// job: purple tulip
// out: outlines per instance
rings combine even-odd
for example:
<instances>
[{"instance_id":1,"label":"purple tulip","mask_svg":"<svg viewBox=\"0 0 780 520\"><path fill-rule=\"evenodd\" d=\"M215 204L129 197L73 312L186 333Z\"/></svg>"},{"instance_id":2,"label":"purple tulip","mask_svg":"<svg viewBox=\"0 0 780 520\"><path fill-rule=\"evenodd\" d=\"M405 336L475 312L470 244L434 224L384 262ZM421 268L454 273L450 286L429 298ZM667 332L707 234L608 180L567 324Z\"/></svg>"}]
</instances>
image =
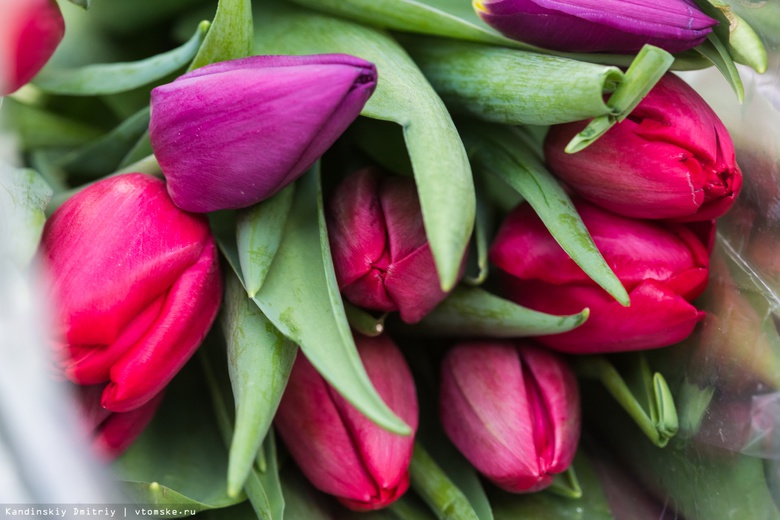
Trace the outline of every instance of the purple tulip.
<instances>
[{"instance_id":1,"label":"purple tulip","mask_svg":"<svg viewBox=\"0 0 780 520\"><path fill-rule=\"evenodd\" d=\"M412 456L414 437L397 435L384 430L369 420L350 404L323 379L305 357L298 355L275 419L275 424L290 453L302 471L315 487L334 496L350 509L366 511L385 507L403 495L409 484L409 466ZM371 381L384 401L415 432L417 427L418 409L415 386L411 373L398 347L385 335L373 338L356 335L355 339L358 351Z\"/></svg>"},{"instance_id":2,"label":"purple tulip","mask_svg":"<svg viewBox=\"0 0 780 520\"><path fill-rule=\"evenodd\" d=\"M692 1L688 0L475 0L474 5L477 12L484 21L507 37L552 50L579 52L610 52L625 53L638 51L644 44L651 44L671 52L680 52L694 47L703 42L717 22L700 11Z\"/></svg>"},{"instance_id":3,"label":"purple tulip","mask_svg":"<svg viewBox=\"0 0 780 520\"><path fill-rule=\"evenodd\" d=\"M511 492L531 492L540 490L550 485L555 474L565 471L573 460L579 439L581 419L579 394L575 374L557 354L524 342L489 341L460 344L450 351L443 361L440 402L441 421L447 435L470 462L484 475L501 488Z\"/></svg>"},{"instance_id":4,"label":"purple tulip","mask_svg":"<svg viewBox=\"0 0 780 520\"><path fill-rule=\"evenodd\" d=\"M333 143L359 114L374 90L377 79L375 65L347 54L307 56L258 56L213 64L193 71L152 91L150 133L152 148L166 178L170 195L176 205L188 211L203 212L249 206L271 196L302 175Z\"/></svg>"},{"instance_id":5,"label":"purple tulip","mask_svg":"<svg viewBox=\"0 0 780 520\"><path fill-rule=\"evenodd\" d=\"M702 221L720 217L730 209L742 187L742 174L736 162L734 146L726 128L711 108L688 84L673 74L666 74L625 120L613 127L597 141L580 152L569 154L564 151L568 142L585 127L586 121L552 126L545 140L545 157L552 171L582 197L613 212L636 218L667 219L678 221Z\"/></svg>"},{"instance_id":6,"label":"purple tulip","mask_svg":"<svg viewBox=\"0 0 780 520\"><path fill-rule=\"evenodd\" d=\"M343 295L355 305L384 312L399 311L401 319L409 324L419 321L447 296L441 288L434 261L424 229L422 215L414 181L410 178L394 177L382 178L377 170L369 168L357 172L345 179L336 189L330 198L328 208L328 229L336 276Z\"/></svg>"}]
</instances>

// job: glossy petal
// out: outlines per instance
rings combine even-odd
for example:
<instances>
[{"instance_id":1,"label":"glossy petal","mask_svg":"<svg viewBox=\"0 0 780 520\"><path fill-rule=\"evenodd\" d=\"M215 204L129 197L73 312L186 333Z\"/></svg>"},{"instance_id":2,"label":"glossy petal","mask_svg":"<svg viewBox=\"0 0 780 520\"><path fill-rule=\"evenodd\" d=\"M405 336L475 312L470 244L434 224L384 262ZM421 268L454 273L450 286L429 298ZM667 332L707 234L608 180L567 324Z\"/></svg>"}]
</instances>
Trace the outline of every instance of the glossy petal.
<instances>
[{"instance_id":1,"label":"glossy petal","mask_svg":"<svg viewBox=\"0 0 780 520\"><path fill-rule=\"evenodd\" d=\"M485 21L508 37L550 49L577 52L590 52L599 51L627 53L637 51L645 44L651 44L672 52L678 52L692 48L702 42L717 22L704 14L691 2L687 0L522 0L483 0L476 3L477 12Z\"/></svg>"},{"instance_id":2,"label":"glossy petal","mask_svg":"<svg viewBox=\"0 0 780 520\"><path fill-rule=\"evenodd\" d=\"M567 154L563 150L571 138L585 126L585 121L553 126L545 140L545 155L551 170L581 196L611 211L635 218L672 219L679 221L709 220L721 216L731 207L742 186L742 174L736 163L734 148L727 130L713 111L694 90L674 75L668 73L645 98L627 119L615 126L591 146L575 154Z\"/></svg>"},{"instance_id":3,"label":"glossy petal","mask_svg":"<svg viewBox=\"0 0 780 520\"><path fill-rule=\"evenodd\" d=\"M32 79L48 61L64 36L65 28L64 19L55 0L4 0L0 5L0 18L3 24L3 30L0 34L0 97L12 93Z\"/></svg>"},{"instance_id":4,"label":"glossy petal","mask_svg":"<svg viewBox=\"0 0 780 520\"><path fill-rule=\"evenodd\" d=\"M206 212L220 209L246 207L271 196L304 173L331 145L357 116L372 93L376 83L376 71L372 64L348 55L322 55L318 56L256 56L202 67L152 91L150 134L153 149L168 182L169 193L177 206L190 211Z\"/></svg>"}]
</instances>

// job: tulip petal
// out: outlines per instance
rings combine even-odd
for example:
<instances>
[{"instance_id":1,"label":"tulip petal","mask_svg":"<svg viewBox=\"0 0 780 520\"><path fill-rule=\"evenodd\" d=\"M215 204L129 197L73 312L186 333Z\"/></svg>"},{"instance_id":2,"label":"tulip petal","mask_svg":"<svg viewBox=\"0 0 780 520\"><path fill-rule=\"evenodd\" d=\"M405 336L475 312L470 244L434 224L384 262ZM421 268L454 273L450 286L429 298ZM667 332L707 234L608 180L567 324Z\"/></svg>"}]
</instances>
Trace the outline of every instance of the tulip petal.
<instances>
[{"instance_id":1,"label":"tulip petal","mask_svg":"<svg viewBox=\"0 0 780 520\"><path fill-rule=\"evenodd\" d=\"M161 392L145 404L131 411L122 413L112 413L98 428L92 444L96 452L110 459L116 458L128 448L144 430L154 417L162 401L165 392Z\"/></svg>"},{"instance_id":2,"label":"tulip petal","mask_svg":"<svg viewBox=\"0 0 780 520\"><path fill-rule=\"evenodd\" d=\"M170 290L158 318L141 340L112 366L110 373L111 380L104 391L102 405L115 412L125 412L143 405L164 388L195 352L215 319L222 293L217 252L213 239L209 239L197 262L181 274Z\"/></svg>"},{"instance_id":3,"label":"tulip petal","mask_svg":"<svg viewBox=\"0 0 780 520\"><path fill-rule=\"evenodd\" d=\"M434 261L429 245L427 243L415 251L390 265L384 278L384 286L390 299L394 302L395 307L399 312L402 320L407 323L414 323L418 322L438 305L448 295L440 287Z\"/></svg>"}]
</instances>

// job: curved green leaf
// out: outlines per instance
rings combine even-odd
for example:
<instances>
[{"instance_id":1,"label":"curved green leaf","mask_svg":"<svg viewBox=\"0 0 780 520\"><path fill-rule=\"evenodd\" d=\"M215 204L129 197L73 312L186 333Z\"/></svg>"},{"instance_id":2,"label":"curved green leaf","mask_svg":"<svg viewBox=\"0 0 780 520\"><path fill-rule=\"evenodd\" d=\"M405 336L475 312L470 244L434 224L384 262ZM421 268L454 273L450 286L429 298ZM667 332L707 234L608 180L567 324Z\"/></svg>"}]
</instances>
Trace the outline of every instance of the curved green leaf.
<instances>
[{"instance_id":1,"label":"curved green leaf","mask_svg":"<svg viewBox=\"0 0 780 520\"><path fill-rule=\"evenodd\" d=\"M733 11L730 5L722 0L696 0L697 4L705 14L715 19L719 22L712 30L724 44L734 61L752 67L757 73L765 73L768 64L767 51L758 35L748 22Z\"/></svg>"},{"instance_id":2,"label":"curved green leaf","mask_svg":"<svg viewBox=\"0 0 780 520\"><path fill-rule=\"evenodd\" d=\"M19 169L0 161L0 257L7 256L20 268L26 266L33 258L38 247L45 222L44 210L52 194L52 190L43 178L33 170Z\"/></svg>"},{"instance_id":3,"label":"curved green leaf","mask_svg":"<svg viewBox=\"0 0 780 520\"><path fill-rule=\"evenodd\" d=\"M12 98L5 98L0 113L0 127L9 131L19 139L19 144L23 150L27 150L39 148L66 148L82 146L99 138L103 132L92 126L44 110L38 107L17 101Z\"/></svg>"},{"instance_id":4,"label":"curved green leaf","mask_svg":"<svg viewBox=\"0 0 780 520\"><path fill-rule=\"evenodd\" d=\"M286 223L281 244L264 284L254 299L265 315L284 335L300 346L304 354L321 375L354 406L370 419L387 430L401 434L410 434L410 428L388 408L374 388L362 364L354 343L336 280L328 240L320 184L319 168L316 166L298 181L292 208Z\"/></svg>"},{"instance_id":5,"label":"curved green leaf","mask_svg":"<svg viewBox=\"0 0 780 520\"><path fill-rule=\"evenodd\" d=\"M481 186L477 191L477 205L473 246L470 251L467 263L466 273L463 279L464 283L471 286L478 286L483 284L487 278L489 273L489 261L490 231L493 227L494 221L492 209L489 207L484 195L486 188Z\"/></svg>"},{"instance_id":6,"label":"curved green leaf","mask_svg":"<svg viewBox=\"0 0 780 520\"><path fill-rule=\"evenodd\" d=\"M236 417L230 450L228 473L228 492L232 497L239 493L250 472L260 445L268 432L282 396L297 353L297 346L285 338L263 314L254 302L248 298L245 290L235 276L228 275L222 319L222 326L227 346L228 369L235 403Z\"/></svg>"},{"instance_id":7,"label":"curved green leaf","mask_svg":"<svg viewBox=\"0 0 780 520\"><path fill-rule=\"evenodd\" d=\"M411 486L434 511L440 520L480 520L473 508L464 494L449 478L419 443L415 443L413 457L410 469Z\"/></svg>"},{"instance_id":8,"label":"curved green leaf","mask_svg":"<svg viewBox=\"0 0 780 520\"><path fill-rule=\"evenodd\" d=\"M697 51L710 60L723 75L734 91L740 103L744 102L744 87L735 65L734 60L725 44L721 40L718 35L714 33L710 33L705 42L696 47Z\"/></svg>"},{"instance_id":9,"label":"curved green leaf","mask_svg":"<svg viewBox=\"0 0 780 520\"><path fill-rule=\"evenodd\" d=\"M364 116L397 123L403 127L405 141L413 166L426 231L443 290L450 290L457 281L463 256L474 225L475 207L474 188L467 156L453 123L443 103L406 52L386 32L329 17L279 7L269 3L258 16L260 23L255 50L264 53L282 53L305 54L341 52L361 57L376 64L379 78L377 88L362 112Z\"/></svg>"},{"instance_id":10,"label":"curved green leaf","mask_svg":"<svg viewBox=\"0 0 780 520\"><path fill-rule=\"evenodd\" d=\"M44 91L55 94L81 96L89 96L122 92L131 90L158 80L187 65L195 56L209 29L209 23L205 21L200 23L195 33L189 41L174 50L136 62L89 65L75 69L55 69L45 68L34 78L33 83Z\"/></svg>"},{"instance_id":11,"label":"curved green leaf","mask_svg":"<svg viewBox=\"0 0 780 520\"><path fill-rule=\"evenodd\" d=\"M407 37L400 40L436 90L451 110L497 123L514 124L549 125L581 120L609 113L610 109L604 101L603 94L614 90L623 79L623 74L618 67L593 64L561 57L493 46L425 37Z\"/></svg>"},{"instance_id":12,"label":"curved green leaf","mask_svg":"<svg viewBox=\"0 0 780 520\"><path fill-rule=\"evenodd\" d=\"M189 71L212 63L245 57L251 54L253 33L253 22L251 4L251 0L219 0L216 13L210 29L198 51L190 65Z\"/></svg>"},{"instance_id":13,"label":"curved green leaf","mask_svg":"<svg viewBox=\"0 0 780 520\"><path fill-rule=\"evenodd\" d=\"M418 324L406 327L409 331L446 336L518 337L562 333L573 329L584 323L589 314L588 308L575 315L557 316L543 313L522 307L514 303L491 294L479 288L457 287L452 293Z\"/></svg>"},{"instance_id":14,"label":"curved green leaf","mask_svg":"<svg viewBox=\"0 0 780 520\"><path fill-rule=\"evenodd\" d=\"M250 297L254 296L263 284L282 239L282 232L292 204L294 189L294 185L291 184L271 198L261 202L250 208L238 212L236 231L240 264L246 291Z\"/></svg>"},{"instance_id":15,"label":"curved green leaf","mask_svg":"<svg viewBox=\"0 0 780 520\"><path fill-rule=\"evenodd\" d=\"M525 142L523 136L513 128L494 125L464 126L463 135L472 153L473 160L478 167L501 179L518 192L529 203L560 246L589 277L625 307L630 303L627 292L598 249L570 199L559 183Z\"/></svg>"}]
</instances>

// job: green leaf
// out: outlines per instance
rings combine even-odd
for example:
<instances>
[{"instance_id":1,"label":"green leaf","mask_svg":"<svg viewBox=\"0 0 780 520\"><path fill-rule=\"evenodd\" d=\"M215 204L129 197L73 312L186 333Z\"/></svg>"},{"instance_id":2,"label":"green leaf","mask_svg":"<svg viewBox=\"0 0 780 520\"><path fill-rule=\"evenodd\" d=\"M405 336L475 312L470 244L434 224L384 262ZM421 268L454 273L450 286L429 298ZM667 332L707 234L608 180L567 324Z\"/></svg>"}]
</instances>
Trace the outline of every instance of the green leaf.
<instances>
[{"instance_id":1,"label":"green leaf","mask_svg":"<svg viewBox=\"0 0 780 520\"><path fill-rule=\"evenodd\" d=\"M624 80L618 86L607 102L612 113L594 118L587 127L574 137L564 150L568 153L574 153L583 149L590 145L614 125L626 118L667 71L674 61L673 56L660 48L649 45L645 45L637 55L624 75Z\"/></svg>"},{"instance_id":2,"label":"green leaf","mask_svg":"<svg viewBox=\"0 0 780 520\"><path fill-rule=\"evenodd\" d=\"M592 64L561 57L493 46L425 37L405 37L400 40L450 109L456 112L473 116L486 121L509 124L549 125L581 120L610 113L610 109L603 99L604 92L612 92L623 79L623 74L618 67Z\"/></svg>"},{"instance_id":3,"label":"green leaf","mask_svg":"<svg viewBox=\"0 0 780 520\"><path fill-rule=\"evenodd\" d=\"M306 479L295 466L289 465L280 473L282 489L287 506L285 512L284 520L338 520L332 513L334 505L329 497L317 491Z\"/></svg>"},{"instance_id":4,"label":"green leaf","mask_svg":"<svg viewBox=\"0 0 780 520\"><path fill-rule=\"evenodd\" d=\"M102 131L78 121L73 120L44 110L38 107L17 101L12 98L5 98L0 113L0 128L8 131L18 137L22 150L27 150L39 148L66 148L82 146L93 141L101 136Z\"/></svg>"},{"instance_id":5,"label":"green leaf","mask_svg":"<svg viewBox=\"0 0 780 520\"><path fill-rule=\"evenodd\" d=\"M294 189L294 185L291 184L271 198L257 204L250 208L238 212L237 221L237 244L241 269L246 290L250 297L254 297L261 287L267 275L282 239L282 232L292 204Z\"/></svg>"},{"instance_id":6,"label":"green leaf","mask_svg":"<svg viewBox=\"0 0 780 520\"><path fill-rule=\"evenodd\" d=\"M494 125L469 125L463 127L463 135L472 153L473 160L477 167L501 179L517 191L529 203L560 246L591 279L625 307L630 304L627 292L598 249L570 199L559 183L523 139L523 135L511 128Z\"/></svg>"},{"instance_id":7,"label":"green leaf","mask_svg":"<svg viewBox=\"0 0 780 520\"><path fill-rule=\"evenodd\" d=\"M733 59L727 48L715 33L710 33L706 41L695 48L697 51L710 60L723 75L735 92L740 103L744 102L744 87Z\"/></svg>"},{"instance_id":8,"label":"green leaf","mask_svg":"<svg viewBox=\"0 0 780 520\"><path fill-rule=\"evenodd\" d=\"M362 364L353 340L335 277L327 234L320 183L319 167L317 165L298 181L292 208L286 223L281 244L263 285L254 299L265 315L285 336L299 345L308 359L321 375L358 410L380 426L395 433L410 434L410 428L388 408L374 388Z\"/></svg>"},{"instance_id":9,"label":"green leaf","mask_svg":"<svg viewBox=\"0 0 780 520\"><path fill-rule=\"evenodd\" d=\"M198 510L226 507L245 500L244 496L231 497L226 494L224 478L227 470L227 454L209 406L204 406L203 402L209 400L208 392L196 364L189 363L169 386L160 409L153 420L141 436L113 465L114 473L126 483L129 496L140 504L157 505L163 506L167 505Z\"/></svg>"},{"instance_id":10,"label":"green leaf","mask_svg":"<svg viewBox=\"0 0 780 520\"><path fill-rule=\"evenodd\" d=\"M625 359L627 363L627 375L625 379L611 362L602 356L583 356L575 358L574 366L581 376L600 380L609 393L628 414L651 441L659 447L665 447L671 438L677 433L679 426L674 400L663 376L659 373L652 374L646 359L641 353L636 353Z\"/></svg>"},{"instance_id":11,"label":"green leaf","mask_svg":"<svg viewBox=\"0 0 780 520\"><path fill-rule=\"evenodd\" d=\"M304 54L341 52L358 56L376 64L379 80L376 90L365 106L362 115L399 124L403 127L405 141L414 171L426 231L443 290L450 290L459 278L461 262L473 228L475 215L475 195L468 159L454 125L443 103L406 52L386 33L375 29L324 16L286 9L276 4L262 4L268 8L257 15L260 25L255 48L257 52Z\"/></svg>"},{"instance_id":12,"label":"green leaf","mask_svg":"<svg viewBox=\"0 0 780 520\"><path fill-rule=\"evenodd\" d=\"M767 68L767 51L758 35L748 22L733 11L730 5L722 0L696 0L697 4L705 14L715 19L719 22L712 30L724 45L734 61L751 67L759 73L764 73Z\"/></svg>"},{"instance_id":13,"label":"green leaf","mask_svg":"<svg viewBox=\"0 0 780 520\"><path fill-rule=\"evenodd\" d=\"M118 168L124 168L145 158L153 154L153 152L148 131L142 135L124 157L120 163Z\"/></svg>"},{"instance_id":14,"label":"green leaf","mask_svg":"<svg viewBox=\"0 0 780 520\"><path fill-rule=\"evenodd\" d=\"M84 9L85 10L89 9L91 2L91 0L68 0L72 3Z\"/></svg>"},{"instance_id":15,"label":"green leaf","mask_svg":"<svg viewBox=\"0 0 780 520\"><path fill-rule=\"evenodd\" d=\"M33 258L38 248L45 222L44 210L52 194L52 190L43 178L32 169L18 169L0 160L0 257L6 256L20 268L27 266Z\"/></svg>"},{"instance_id":16,"label":"green leaf","mask_svg":"<svg viewBox=\"0 0 780 520\"><path fill-rule=\"evenodd\" d=\"M249 474L259 448L268 432L285 388L297 353L297 346L284 338L248 296L235 275L228 274L222 319L222 326L227 346L228 368L232 387L236 413L235 426L230 447L228 474L228 493L232 496L237 496Z\"/></svg>"},{"instance_id":17,"label":"green leaf","mask_svg":"<svg viewBox=\"0 0 780 520\"><path fill-rule=\"evenodd\" d=\"M463 279L464 283L471 286L478 286L483 284L487 278L489 273L489 258L488 260L490 241L489 230L493 229L493 216L484 195L485 189L481 188L477 190L477 205L474 238L474 242L472 250L474 254L469 254L466 272Z\"/></svg>"},{"instance_id":18,"label":"green leaf","mask_svg":"<svg viewBox=\"0 0 780 520\"><path fill-rule=\"evenodd\" d=\"M279 468L274 430L269 428L268 434L265 439L259 453L263 454L266 464L263 469L253 471L251 476L256 477L264 490L268 499L270 518L272 520L283 520L285 507L285 502L279 474Z\"/></svg>"},{"instance_id":19,"label":"green leaf","mask_svg":"<svg viewBox=\"0 0 780 520\"><path fill-rule=\"evenodd\" d=\"M116 170L122 160L148 128L150 113L149 108L146 107L121 123L113 130L98 140L70 154L62 159L62 167L74 177L78 179L94 179L108 174Z\"/></svg>"},{"instance_id":20,"label":"green leaf","mask_svg":"<svg viewBox=\"0 0 780 520\"><path fill-rule=\"evenodd\" d=\"M131 90L158 80L187 65L194 57L209 30L209 23L205 21L200 23L195 33L188 42L175 49L156 56L135 62L87 65L76 69L61 69L45 68L34 78L33 83L46 92L63 95L88 96L117 93Z\"/></svg>"},{"instance_id":21,"label":"green leaf","mask_svg":"<svg viewBox=\"0 0 780 520\"><path fill-rule=\"evenodd\" d=\"M414 176L413 167L408 154L404 140L403 129L395 123L363 117L359 117L350 127L347 132L348 136L352 138L359 148L379 165L397 174L410 177Z\"/></svg>"},{"instance_id":22,"label":"green leaf","mask_svg":"<svg viewBox=\"0 0 780 520\"><path fill-rule=\"evenodd\" d=\"M217 10L211 27L189 68L191 70L213 63L246 57L250 55L252 50L253 22L251 0L219 0Z\"/></svg>"},{"instance_id":23,"label":"green leaf","mask_svg":"<svg viewBox=\"0 0 780 520\"><path fill-rule=\"evenodd\" d=\"M552 483L546 490L550 492L569 499L578 499L582 497L583 492L575 471L572 465L566 471L555 475Z\"/></svg>"},{"instance_id":24,"label":"green leaf","mask_svg":"<svg viewBox=\"0 0 780 520\"><path fill-rule=\"evenodd\" d=\"M547 314L522 307L512 302L498 297L478 288L457 287L451 294L420 322L413 326L408 326L407 330L417 333L431 334L450 337L469 336L496 337L510 337L533 336L566 332L575 328L584 323L589 314L588 308L575 315L558 316Z\"/></svg>"},{"instance_id":25,"label":"green leaf","mask_svg":"<svg viewBox=\"0 0 780 520\"><path fill-rule=\"evenodd\" d=\"M387 314L385 313L378 317L374 316L368 312L345 301L344 306L347 318L350 325L354 330L363 335L371 337L375 337L381 335L385 329L384 324Z\"/></svg>"},{"instance_id":26,"label":"green leaf","mask_svg":"<svg viewBox=\"0 0 780 520\"><path fill-rule=\"evenodd\" d=\"M415 443L414 452L410 470L411 486L431 508L440 520L480 520L465 495L450 479L435 462L419 443Z\"/></svg>"}]
</instances>

